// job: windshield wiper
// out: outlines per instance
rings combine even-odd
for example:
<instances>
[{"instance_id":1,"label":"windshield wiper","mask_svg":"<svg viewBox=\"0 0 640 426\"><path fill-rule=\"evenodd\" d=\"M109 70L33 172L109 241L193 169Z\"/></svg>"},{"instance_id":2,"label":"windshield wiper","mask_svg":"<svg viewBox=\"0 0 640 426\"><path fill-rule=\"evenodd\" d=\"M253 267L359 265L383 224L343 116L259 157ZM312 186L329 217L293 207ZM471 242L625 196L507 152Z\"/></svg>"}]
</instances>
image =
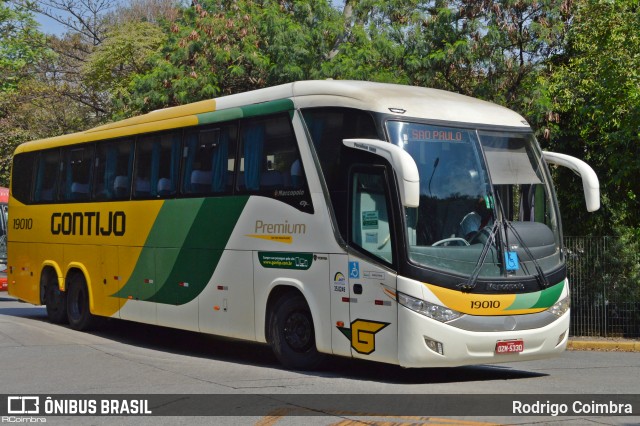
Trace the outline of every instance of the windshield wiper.
<instances>
[{"instance_id":1,"label":"windshield wiper","mask_svg":"<svg viewBox=\"0 0 640 426\"><path fill-rule=\"evenodd\" d=\"M511 230L526 254L532 262L536 270L536 279L543 288L549 288L549 283L547 278L539 263L511 222L512 221L497 218L493 225L488 238L483 248L477 263L472 273L465 283L460 283L457 287L464 291L469 292L475 288L481 269L485 262L489 250L501 226L505 227L504 238L505 236L504 247L505 252L509 250L508 243L508 233L507 228ZM504 213L502 202L497 192L496 195L497 203L500 209L501 217L506 217Z\"/></svg>"},{"instance_id":2,"label":"windshield wiper","mask_svg":"<svg viewBox=\"0 0 640 426\"><path fill-rule=\"evenodd\" d=\"M461 283L456 286L463 291L469 292L474 289L476 285L477 279L480 273L481 269L485 262L488 253L490 248L494 241L500 226L503 221L497 218L492 227L487 240L484 245L481 253L477 263L472 273L469 277L465 283Z\"/></svg>"}]
</instances>

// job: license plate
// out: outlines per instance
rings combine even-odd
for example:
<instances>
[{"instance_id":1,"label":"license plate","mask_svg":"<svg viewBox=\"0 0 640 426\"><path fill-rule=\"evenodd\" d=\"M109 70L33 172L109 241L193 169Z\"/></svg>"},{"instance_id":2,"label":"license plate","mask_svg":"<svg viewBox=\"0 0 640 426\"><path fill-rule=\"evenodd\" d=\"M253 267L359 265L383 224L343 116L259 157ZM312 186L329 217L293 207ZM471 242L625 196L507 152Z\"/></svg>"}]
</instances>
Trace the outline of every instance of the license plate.
<instances>
[{"instance_id":1,"label":"license plate","mask_svg":"<svg viewBox=\"0 0 640 426\"><path fill-rule=\"evenodd\" d=\"M496 348L495 350L496 354L505 354L518 353L523 352L524 346L523 340L520 339L518 340L498 341L496 344Z\"/></svg>"}]
</instances>

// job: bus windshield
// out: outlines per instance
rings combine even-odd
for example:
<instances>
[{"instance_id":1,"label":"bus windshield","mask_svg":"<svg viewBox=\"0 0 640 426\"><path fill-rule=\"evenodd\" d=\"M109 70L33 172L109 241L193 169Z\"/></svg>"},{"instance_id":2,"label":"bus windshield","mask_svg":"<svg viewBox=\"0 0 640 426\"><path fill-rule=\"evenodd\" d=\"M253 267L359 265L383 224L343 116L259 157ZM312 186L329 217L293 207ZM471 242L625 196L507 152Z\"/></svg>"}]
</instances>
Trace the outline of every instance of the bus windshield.
<instances>
[{"instance_id":1,"label":"bus windshield","mask_svg":"<svg viewBox=\"0 0 640 426\"><path fill-rule=\"evenodd\" d=\"M556 217L556 209L549 182L535 139L531 133L491 131L449 127L407 122L389 121L387 126L392 142L406 150L416 162L420 177L420 207L406 209L406 227L410 261L432 269L468 275L475 274L481 277L537 275L541 268L548 271L561 266L559 227Z\"/></svg>"}]
</instances>

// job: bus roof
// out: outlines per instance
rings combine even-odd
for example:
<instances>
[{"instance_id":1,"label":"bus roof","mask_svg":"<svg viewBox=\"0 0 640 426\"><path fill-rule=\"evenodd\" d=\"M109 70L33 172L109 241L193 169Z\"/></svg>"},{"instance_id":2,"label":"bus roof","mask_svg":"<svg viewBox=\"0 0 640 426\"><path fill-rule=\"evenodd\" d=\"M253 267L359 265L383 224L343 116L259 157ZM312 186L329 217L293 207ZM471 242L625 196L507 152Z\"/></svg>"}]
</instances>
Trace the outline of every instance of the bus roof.
<instances>
[{"instance_id":1,"label":"bus roof","mask_svg":"<svg viewBox=\"0 0 640 426\"><path fill-rule=\"evenodd\" d=\"M267 102L288 99L302 106L336 106L355 107L380 113L395 114L400 118L411 117L451 123L462 123L475 125L512 127L516 129L530 129L525 119L515 112L499 105L451 92L435 89L393 84L358 81L332 80L317 80L291 83L281 85L153 111L146 114L103 125L81 132L25 143L16 148L16 153L75 143L114 138L148 132L201 124L197 116L211 112L235 109ZM242 116L241 111L238 115L230 114L230 118Z\"/></svg>"}]
</instances>

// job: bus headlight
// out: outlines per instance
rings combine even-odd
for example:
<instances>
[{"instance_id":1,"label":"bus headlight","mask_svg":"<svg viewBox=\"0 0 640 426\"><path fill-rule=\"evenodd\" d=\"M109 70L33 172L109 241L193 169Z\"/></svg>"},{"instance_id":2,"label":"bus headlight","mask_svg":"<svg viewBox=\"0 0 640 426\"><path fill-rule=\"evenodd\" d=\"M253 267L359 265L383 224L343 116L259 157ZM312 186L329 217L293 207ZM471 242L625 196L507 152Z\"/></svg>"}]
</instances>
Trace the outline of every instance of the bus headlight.
<instances>
[{"instance_id":1,"label":"bus headlight","mask_svg":"<svg viewBox=\"0 0 640 426\"><path fill-rule=\"evenodd\" d=\"M443 306L435 304L419 299L412 297L398 291L397 298L398 303L407 308L423 315L441 322L447 322L453 320L462 316L462 313L453 310Z\"/></svg>"},{"instance_id":2,"label":"bus headlight","mask_svg":"<svg viewBox=\"0 0 640 426\"><path fill-rule=\"evenodd\" d=\"M548 310L548 311L558 317L560 317L566 313L570 308L571 303L570 299L570 295L556 302L553 306L551 306Z\"/></svg>"}]
</instances>

